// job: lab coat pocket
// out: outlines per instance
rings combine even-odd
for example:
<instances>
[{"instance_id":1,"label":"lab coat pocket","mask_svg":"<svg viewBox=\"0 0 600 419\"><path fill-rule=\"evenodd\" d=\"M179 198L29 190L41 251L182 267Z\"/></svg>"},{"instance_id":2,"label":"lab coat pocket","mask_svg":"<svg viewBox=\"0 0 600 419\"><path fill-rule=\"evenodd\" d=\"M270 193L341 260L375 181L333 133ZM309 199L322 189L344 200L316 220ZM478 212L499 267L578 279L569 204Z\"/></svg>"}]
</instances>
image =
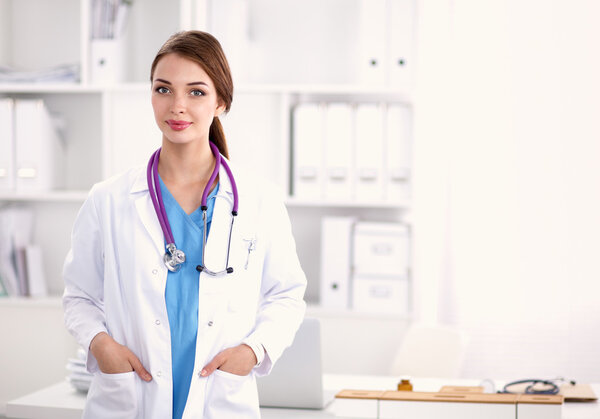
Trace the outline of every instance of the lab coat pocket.
<instances>
[{"instance_id":1,"label":"lab coat pocket","mask_svg":"<svg viewBox=\"0 0 600 419\"><path fill-rule=\"evenodd\" d=\"M210 377L211 381L208 387L207 398L205 406L205 418L212 419L220 419L224 418L233 419L245 419L260 418L258 397L254 375L240 376L220 370L215 370Z\"/></svg>"},{"instance_id":2,"label":"lab coat pocket","mask_svg":"<svg viewBox=\"0 0 600 419\"><path fill-rule=\"evenodd\" d=\"M82 418L118 418L129 419L137 417L138 403L136 389L136 372L130 372L115 374L108 374L99 372L94 375L87 398L85 409Z\"/></svg>"}]
</instances>

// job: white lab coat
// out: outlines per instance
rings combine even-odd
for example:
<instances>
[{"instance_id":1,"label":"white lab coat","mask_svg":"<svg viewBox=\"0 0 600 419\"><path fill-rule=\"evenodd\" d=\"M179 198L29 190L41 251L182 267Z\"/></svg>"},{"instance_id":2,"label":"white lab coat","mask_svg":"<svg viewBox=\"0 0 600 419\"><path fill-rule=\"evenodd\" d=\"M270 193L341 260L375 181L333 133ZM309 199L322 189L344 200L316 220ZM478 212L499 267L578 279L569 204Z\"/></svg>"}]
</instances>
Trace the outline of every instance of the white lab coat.
<instances>
[{"instance_id":1,"label":"white lab coat","mask_svg":"<svg viewBox=\"0 0 600 419\"><path fill-rule=\"evenodd\" d=\"M162 260L165 251L163 234L148 191L145 168L137 168L94 186L78 215L72 232L72 247L64 266L65 290L63 300L66 326L86 351L95 334L105 331L136 354L154 379L146 383L134 372L119 374L103 374L91 352L87 358L87 369L94 374L84 413L84 418L167 418L172 416L172 387L170 331L165 302L165 286L168 272ZM230 259L234 272L226 276L212 277L204 273L200 274L198 328L194 371L183 418L260 418L255 376L267 374L286 347L290 345L304 315L305 305L303 298L306 280L298 261L289 221L283 202L265 182L232 166L239 193L239 213L233 226ZM221 167L220 184L206 249L206 266L211 270L224 269L233 199L232 187L225 172ZM218 370L207 378L199 377L199 372L218 352L243 342L262 344L266 351L265 360L247 376L238 376ZM248 247L253 240L255 249L249 252Z\"/></svg>"}]
</instances>

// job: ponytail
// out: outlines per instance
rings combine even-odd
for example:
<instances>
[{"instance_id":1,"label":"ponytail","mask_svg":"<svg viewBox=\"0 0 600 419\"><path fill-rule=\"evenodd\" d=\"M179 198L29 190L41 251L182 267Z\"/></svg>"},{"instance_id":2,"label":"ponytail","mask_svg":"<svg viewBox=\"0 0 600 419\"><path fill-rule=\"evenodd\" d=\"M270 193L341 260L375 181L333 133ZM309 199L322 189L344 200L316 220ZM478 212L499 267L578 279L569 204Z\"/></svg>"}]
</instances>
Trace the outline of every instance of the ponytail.
<instances>
[{"instance_id":1,"label":"ponytail","mask_svg":"<svg viewBox=\"0 0 600 419\"><path fill-rule=\"evenodd\" d=\"M222 155L228 159L229 159L229 156L227 144L223 128L218 117L214 117L213 121L210 127L209 134L209 140L216 145Z\"/></svg>"}]
</instances>

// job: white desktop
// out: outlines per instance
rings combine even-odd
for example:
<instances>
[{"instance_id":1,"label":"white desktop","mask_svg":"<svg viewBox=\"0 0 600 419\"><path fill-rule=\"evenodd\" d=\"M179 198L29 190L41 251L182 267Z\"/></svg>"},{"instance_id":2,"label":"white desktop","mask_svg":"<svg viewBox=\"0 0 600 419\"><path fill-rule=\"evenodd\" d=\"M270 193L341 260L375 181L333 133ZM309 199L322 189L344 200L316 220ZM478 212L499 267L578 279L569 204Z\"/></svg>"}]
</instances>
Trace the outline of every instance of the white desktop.
<instances>
[{"instance_id":1,"label":"white desktop","mask_svg":"<svg viewBox=\"0 0 600 419\"><path fill-rule=\"evenodd\" d=\"M36 419L77 419L81 417L85 401L85 394L77 391L66 380L41 390L11 401L7 405L7 418ZM396 388L397 377L383 376L324 374L323 383L325 390L334 391L350 388L379 390ZM261 408L262 419L276 419L299 418L309 419L344 418L335 415L336 400L323 409ZM588 403L565 403L562 413L562 419L600 419L600 406L598 402ZM479 380L459 379L416 378L412 380L415 390L422 391L437 391L444 385L460 385L471 386L479 384ZM600 382L592 385L595 394L600 394Z\"/></svg>"}]
</instances>

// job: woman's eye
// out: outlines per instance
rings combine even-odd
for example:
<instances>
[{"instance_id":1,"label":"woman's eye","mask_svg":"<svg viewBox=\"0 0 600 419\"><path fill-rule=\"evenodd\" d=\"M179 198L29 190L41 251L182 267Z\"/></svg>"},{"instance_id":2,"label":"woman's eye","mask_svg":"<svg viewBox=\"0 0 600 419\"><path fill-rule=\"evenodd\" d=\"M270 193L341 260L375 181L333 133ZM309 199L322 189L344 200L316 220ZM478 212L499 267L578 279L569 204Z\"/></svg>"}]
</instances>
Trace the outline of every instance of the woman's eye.
<instances>
[{"instance_id":1,"label":"woman's eye","mask_svg":"<svg viewBox=\"0 0 600 419\"><path fill-rule=\"evenodd\" d=\"M156 92L161 93L161 94L168 93L169 91L169 89L163 86L156 88Z\"/></svg>"},{"instance_id":2,"label":"woman's eye","mask_svg":"<svg viewBox=\"0 0 600 419\"><path fill-rule=\"evenodd\" d=\"M193 96L203 96L204 94L205 93L200 90L193 90L189 93Z\"/></svg>"}]
</instances>

